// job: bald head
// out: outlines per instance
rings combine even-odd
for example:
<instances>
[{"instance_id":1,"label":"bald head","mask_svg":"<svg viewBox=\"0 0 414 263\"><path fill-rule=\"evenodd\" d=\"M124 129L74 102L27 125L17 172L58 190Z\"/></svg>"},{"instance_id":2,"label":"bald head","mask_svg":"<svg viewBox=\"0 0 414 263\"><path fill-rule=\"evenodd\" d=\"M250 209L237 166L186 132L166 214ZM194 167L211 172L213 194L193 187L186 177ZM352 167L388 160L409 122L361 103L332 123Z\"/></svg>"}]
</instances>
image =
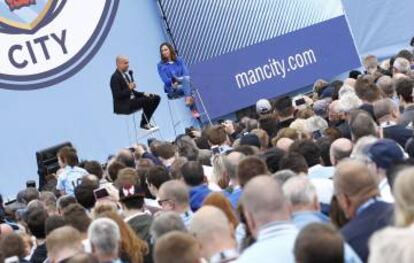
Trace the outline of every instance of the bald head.
<instances>
[{"instance_id":1,"label":"bald head","mask_svg":"<svg viewBox=\"0 0 414 263\"><path fill-rule=\"evenodd\" d=\"M293 143L294 141L292 139L288 138L282 138L278 140L276 144L276 147L284 151L284 152L288 152L290 147Z\"/></svg>"},{"instance_id":2,"label":"bald head","mask_svg":"<svg viewBox=\"0 0 414 263\"><path fill-rule=\"evenodd\" d=\"M280 184L270 176L259 176L252 179L246 184L242 197L242 202L245 212L249 213L255 220L259 227L263 225L278 219L279 218L288 218L289 216L286 210L286 201Z\"/></svg>"},{"instance_id":3,"label":"bald head","mask_svg":"<svg viewBox=\"0 0 414 263\"><path fill-rule=\"evenodd\" d=\"M3 237L12 233L13 233L13 231L12 227L7 224L0 224L0 236L4 236Z\"/></svg>"},{"instance_id":4,"label":"bald head","mask_svg":"<svg viewBox=\"0 0 414 263\"><path fill-rule=\"evenodd\" d=\"M355 197L357 199L367 199L371 197L376 196L379 194L377 178L373 173L371 169L363 162L357 160L353 160L347 159L339 163L336 167L334 178L334 185L336 194L345 194L351 198Z\"/></svg>"},{"instance_id":5,"label":"bald head","mask_svg":"<svg viewBox=\"0 0 414 263\"><path fill-rule=\"evenodd\" d=\"M161 186L159 190L159 199L162 200L170 200L175 203L181 206L188 206L189 200L189 196L187 187L184 182L177 180L169 180L171 181L164 182Z\"/></svg>"},{"instance_id":6,"label":"bald head","mask_svg":"<svg viewBox=\"0 0 414 263\"><path fill-rule=\"evenodd\" d=\"M349 139L343 138L339 138L332 143L330 147L330 159L332 164L335 165L340 161L343 159L348 158L351 154L353 149L353 145L351 141Z\"/></svg>"},{"instance_id":7,"label":"bald head","mask_svg":"<svg viewBox=\"0 0 414 263\"><path fill-rule=\"evenodd\" d=\"M122 72L126 72L128 70L129 66L129 61L127 57L125 56L120 55L116 57L116 65L118 70Z\"/></svg>"},{"instance_id":8,"label":"bald head","mask_svg":"<svg viewBox=\"0 0 414 263\"><path fill-rule=\"evenodd\" d=\"M231 238L231 229L230 224L224 212L217 208L212 206L204 206L195 213L193 217L190 225L189 230L202 243L206 241L214 242L215 239L227 238L227 237Z\"/></svg>"},{"instance_id":9,"label":"bald head","mask_svg":"<svg viewBox=\"0 0 414 263\"><path fill-rule=\"evenodd\" d=\"M376 118L380 121L386 117L397 113L398 109L398 105L394 103L391 99L387 98L375 102L373 106L374 106L374 113Z\"/></svg>"}]
</instances>

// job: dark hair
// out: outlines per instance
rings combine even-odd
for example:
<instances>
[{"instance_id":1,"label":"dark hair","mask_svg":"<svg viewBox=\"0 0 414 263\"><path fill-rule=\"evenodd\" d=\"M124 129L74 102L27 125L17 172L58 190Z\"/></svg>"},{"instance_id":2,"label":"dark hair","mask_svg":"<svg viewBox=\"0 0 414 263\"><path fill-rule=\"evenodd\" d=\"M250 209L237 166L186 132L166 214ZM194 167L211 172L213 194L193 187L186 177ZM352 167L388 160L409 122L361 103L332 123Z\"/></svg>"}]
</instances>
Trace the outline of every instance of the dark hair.
<instances>
[{"instance_id":1,"label":"dark hair","mask_svg":"<svg viewBox=\"0 0 414 263\"><path fill-rule=\"evenodd\" d=\"M324 166L332 166L330 159L330 147L332 143L331 139L327 137L323 137L317 140L317 145L319 146L320 150L320 155Z\"/></svg>"},{"instance_id":2,"label":"dark hair","mask_svg":"<svg viewBox=\"0 0 414 263\"><path fill-rule=\"evenodd\" d=\"M26 222L30 231L32 235L39 239L44 239L46 235L45 226L46 219L48 218L48 214L44 208L34 207L29 209L27 212L27 217Z\"/></svg>"},{"instance_id":3,"label":"dark hair","mask_svg":"<svg viewBox=\"0 0 414 263\"><path fill-rule=\"evenodd\" d=\"M414 81L410 79L406 79L405 78L398 80L396 84L396 91L398 95L402 97L404 101L408 103L412 103L413 101L413 95Z\"/></svg>"},{"instance_id":4,"label":"dark hair","mask_svg":"<svg viewBox=\"0 0 414 263\"><path fill-rule=\"evenodd\" d=\"M286 169L291 170L296 173L308 173L308 166L305 158L300 154L296 152L291 152L286 154L282 157L282 158L279 163L279 168L280 170L284 170Z\"/></svg>"},{"instance_id":5,"label":"dark hair","mask_svg":"<svg viewBox=\"0 0 414 263\"><path fill-rule=\"evenodd\" d=\"M68 146L64 146L66 147L62 147L58 152L57 155L63 162L71 167L75 166L79 163L77 153L75 148Z\"/></svg>"},{"instance_id":6,"label":"dark hair","mask_svg":"<svg viewBox=\"0 0 414 263\"><path fill-rule=\"evenodd\" d=\"M142 208L144 205L144 195L137 194L133 194L133 195L128 196L120 199L121 203L123 203L127 209L142 209ZM139 187L141 186L137 186L135 187ZM123 189L119 190L122 191L122 190Z\"/></svg>"},{"instance_id":7,"label":"dark hair","mask_svg":"<svg viewBox=\"0 0 414 263\"><path fill-rule=\"evenodd\" d=\"M365 100L369 102L373 102L379 99L381 95L381 92L379 88L373 83L372 83L370 79L366 78L361 78L356 81L355 86L355 92L356 94L361 100Z\"/></svg>"},{"instance_id":8,"label":"dark hair","mask_svg":"<svg viewBox=\"0 0 414 263\"><path fill-rule=\"evenodd\" d=\"M39 191L34 187L29 187L24 190L23 199L26 204L33 200L39 199L40 195Z\"/></svg>"},{"instance_id":9,"label":"dark hair","mask_svg":"<svg viewBox=\"0 0 414 263\"><path fill-rule=\"evenodd\" d=\"M127 167L126 165L118 161L114 161L107 168L110 179L114 182L117 180L117 176L119 171Z\"/></svg>"},{"instance_id":10,"label":"dark hair","mask_svg":"<svg viewBox=\"0 0 414 263\"><path fill-rule=\"evenodd\" d=\"M279 116L282 117L287 117L293 114L294 110L292 103L292 99L288 96L286 96L278 99L275 104L275 107Z\"/></svg>"},{"instance_id":11,"label":"dark hair","mask_svg":"<svg viewBox=\"0 0 414 263\"><path fill-rule=\"evenodd\" d=\"M66 224L67 224L73 227L82 233L86 233L91 222L91 220L82 206L78 204L70 204L64 211L63 216L65 220Z\"/></svg>"},{"instance_id":12,"label":"dark hair","mask_svg":"<svg viewBox=\"0 0 414 263\"><path fill-rule=\"evenodd\" d=\"M233 151L241 153L247 156L252 156L256 154L257 152L257 147L255 150L255 147L248 145L240 145L233 149Z\"/></svg>"},{"instance_id":13,"label":"dark hair","mask_svg":"<svg viewBox=\"0 0 414 263\"><path fill-rule=\"evenodd\" d=\"M279 163L284 154L284 151L278 148L274 148L269 150L262 154L262 157L265 161L268 168L271 173L275 173L276 172L279 170Z\"/></svg>"},{"instance_id":14,"label":"dark hair","mask_svg":"<svg viewBox=\"0 0 414 263\"><path fill-rule=\"evenodd\" d=\"M77 201L75 197L70 195L65 195L67 196L62 196L57 200L57 204L58 208L62 210L62 211L68 206L71 204L73 204L77 203Z\"/></svg>"},{"instance_id":15,"label":"dark hair","mask_svg":"<svg viewBox=\"0 0 414 263\"><path fill-rule=\"evenodd\" d=\"M344 262L344 242L342 236L335 228L328 224L312 223L301 230L295 242L294 251L296 262L307 263L340 263Z\"/></svg>"},{"instance_id":16,"label":"dark hair","mask_svg":"<svg viewBox=\"0 0 414 263\"><path fill-rule=\"evenodd\" d=\"M158 147L157 152L159 156L160 157L167 160L168 159L172 158L175 154L176 152L176 148L172 143L166 142L162 142Z\"/></svg>"},{"instance_id":17,"label":"dark hair","mask_svg":"<svg viewBox=\"0 0 414 263\"><path fill-rule=\"evenodd\" d=\"M63 216L55 215L52 216L48 217L45 222L45 228L46 236L54 230L61 227L67 225Z\"/></svg>"},{"instance_id":18,"label":"dark hair","mask_svg":"<svg viewBox=\"0 0 414 263\"><path fill-rule=\"evenodd\" d=\"M414 60L414 55L411 51L407 50L403 49L405 50L401 50L397 55L397 58L403 58L407 59L410 63Z\"/></svg>"},{"instance_id":19,"label":"dark hair","mask_svg":"<svg viewBox=\"0 0 414 263\"><path fill-rule=\"evenodd\" d=\"M162 52L161 50L163 46L167 46L167 48L168 48L170 52L171 58L172 61L176 61L177 59L177 54L174 48L170 43L166 42L165 42L160 45L160 55L161 59L163 62L167 62L167 58L165 58L163 57Z\"/></svg>"},{"instance_id":20,"label":"dark hair","mask_svg":"<svg viewBox=\"0 0 414 263\"><path fill-rule=\"evenodd\" d=\"M103 171L102 167L100 163L96 161L85 161L84 164L84 169L90 174L92 174L98 177L98 179L102 179L103 175Z\"/></svg>"},{"instance_id":21,"label":"dark hair","mask_svg":"<svg viewBox=\"0 0 414 263\"><path fill-rule=\"evenodd\" d=\"M190 186L197 186L201 184L205 181L205 178L203 168L200 162L196 161L190 161L186 163L181 167L181 173L186 184Z\"/></svg>"},{"instance_id":22,"label":"dark hair","mask_svg":"<svg viewBox=\"0 0 414 263\"><path fill-rule=\"evenodd\" d=\"M320 163L321 151L317 144L311 140L299 140L295 142L290 146L289 150L292 152L296 152L302 155L306 160L308 167L311 167Z\"/></svg>"},{"instance_id":23,"label":"dark hair","mask_svg":"<svg viewBox=\"0 0 414 263\"><path fill-rule=\"evenodd\" d=\"M240 184L240 186L244 187L247 183L249 181L253 178L260 175L268 174L268 169L266 163L261 159L255 156L249 156L245 158L238 164L237 169L237 177Z\"/></svg>"},{"instance_id":24,"label":"dark hair","mask_svg":"<svg viewBox=\"0 0 414 263\"><path fill-rule=\"evenodd\" d=\"M156 166L151 168L150 168L147 175L147 179L148 183L152 185L157 189L159 189L161 185L165 182L172 179L171 178L171 177L168 170L163 166Z\"/></svg>"},{"instance_id":25,"label":"dark hair","mask_svg":"<svg viewBox=\"0 0 414 263\"><path fill-rule=\"evenodd\" d=\"M219 145L223 144L226 140L227 139L227 135L223 126L221 125L215 125L211 127L210 127L207 132L207 138L209 142L213 145Z\"/></svg>"},{"instance_id":26,"label":"dark hair","mask_svg":"<svg viewBox=\"0 0 414 263\"><path fill-rule=\"evenodd\" d=\"M77 186L74 191L74 192L77 202L81 205L86 209L90 209L94 207L96 200L94 194L94 190L99 188L96 184L85 182L83 182Z\"/></svg>"}]
</instances>

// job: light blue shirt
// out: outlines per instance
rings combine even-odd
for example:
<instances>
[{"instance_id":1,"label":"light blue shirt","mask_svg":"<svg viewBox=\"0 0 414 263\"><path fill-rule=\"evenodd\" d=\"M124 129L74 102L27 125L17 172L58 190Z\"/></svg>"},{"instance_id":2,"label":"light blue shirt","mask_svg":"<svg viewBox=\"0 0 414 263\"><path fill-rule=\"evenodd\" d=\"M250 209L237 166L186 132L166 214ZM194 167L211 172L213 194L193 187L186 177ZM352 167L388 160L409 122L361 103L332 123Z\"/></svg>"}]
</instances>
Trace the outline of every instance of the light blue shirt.
<instances>
[{"instance_id":1,"label":"light blue shirt","mask_svg":"<svg viewBox=\"0 0 414 263\"><path fill-rule=\"evenodd\" d=\"M180 216L183 222L187 229L189 228L193 215L193 212L190 210L187 211L187 212L180 214Z\"/></svg>"},{"instance_id":2,"label":"light blue shirt","mask_svg":"<svg viewBox=\"0 0 414 263\"><path fill-rule=\"evenodd\" d=\"M82 178L83 176L88 175L88 173L85 169L75 166L74 167L66 166L63 170L58 177L57 184L56 188L61 191L65 192L65 194L74 196L74 189L78 184L78 180Z\"/></svg>"},{"instance_id":3,"label":"light blue shirt","mask_svg":"<svg viewBox=\"0 0 414 263\"><path fill-rule=\"evenodd\" d=\"M302 229L308 225L312 223L317 223L328 224L330 221L328 217L327 217L323 214L319 212L313 211L306 211L304 212L299 212L293 213L292 218L293 223L301 230ZM361 259L359 257L353 249L346 243L344 243L344 257L345 263L362 263Z\"/></svg>"},{"instance_id":4,"label":"light blue shirt","mask_svg":"<svg viewBox=\"0 0 414 263\"><path fill-rule=\"evenodd\" d=\"M273 222L266 225L261 228L258 235L257 242L250 247L246 249L236 262L241 263L250 263L254 262L267 263L294 263L295 261L293 252L294 244L298 231L296 227L290 221L283 221L279 222Z\"/></svg>"},{"instance_id":5,"label":"light blue shirt","mask_svg":"<svg viewBox=\"0 0 414 263\"><path fill-rule=\"evenodd\" d=\"M311 179L317 179L319 178L330 179L332 178L334 174L335 168L331 166L323 166L319 164L313 166L308 169L308 177Z\"/></svg>"}]
</instances>

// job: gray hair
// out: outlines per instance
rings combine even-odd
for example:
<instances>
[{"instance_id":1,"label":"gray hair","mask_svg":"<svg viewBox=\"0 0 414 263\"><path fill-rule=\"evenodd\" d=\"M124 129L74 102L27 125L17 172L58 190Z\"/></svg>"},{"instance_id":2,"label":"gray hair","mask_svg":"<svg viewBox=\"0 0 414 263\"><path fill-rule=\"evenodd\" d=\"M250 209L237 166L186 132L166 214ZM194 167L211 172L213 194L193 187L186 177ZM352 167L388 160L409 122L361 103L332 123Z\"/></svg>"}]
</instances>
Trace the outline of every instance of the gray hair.
<instances>
[{"instance_id":1,"label":"gray hair","mask_svg":"<svg viewBox=\"0 0 414 263\"><path fill-rule=\"evenodd\" d=\"M378 101L374 103L373 108L374 106L374 113L376 118L379 119L391 114L393 111L394 110L398 109L398 105L395 104L390 98L386 98Z\"/></svg>"},{"instance_id":2,"label":"gray hair","mask_svg":"<svg viewBox=\"0 0 414 263\"><path fill-rule=\"evenodd\" d=\"M285 169L277 172L272 175L273 179L274 179L279 182L280 185L282 185L290 179L294 177L298 176L296 173L291 170L287 169Z\"/></svg>"},{"instance_id":3,"label":"gray hair","mask_svg":"<svg viewBox=\"0 0 414 263\"><path fill-rule=\"evenodd\" d=\"M155 217L151 225L150 230L150 231L153 241L155 241L165 234L172 231L176 231L187 232L186 226L178 213L169 211L171 212L166 212L162 213L158 216Z\"/></svg>"},{"instance_id":4,"label":"gray hair","mask_svg":"<svg viewBox=\"0 0 414 263\"><path fill-rule=\"evenodd\" d=\"M341 98L338 103L338 112L343 112L348 113L354 109L355 109L359 108L362 104L362 102L355 93L345 93Z\"/></svg>"},{"instance_id":5,"label":"gray hair","mask_svg":"<svg viewBox=\"0 0 414 263\"><path fill-rule=\"evenodd\" d=\"M106 218L98 218L92 222L88 229L88 237L92 245L93 245L103 253L107 255L113 254L118 252L119 244L121 239L120 230L118 226L112 219Z\"/></svg>"},{"instance_id":6,"label":"gray hair","mask_svg":"<svg viewBox=\"0 0 414 263\"><path fill-rule=\"evenodd\" d=\"M328 125L327 121L323 118L319 116L313 116L307 119L306 120L307 131L311 133L314 132L319 131L323 133L329 126Z\"/></svg>"},{"instance_id":7,"label":"gray hair","mask_svg":"<svg viewBox=\"0 0 414 263\"><path fill-rule=\"evenodd\" d=\"M395 91L394 83L391 77L389 76L383 76L379 78L377 82L377 85L384 95L391 98L394 95Z\"/></svg>"},{"instance_id":8,"label":"gray hair","mask_svg":"<svg viewBox=\"0 0 414 263\"><path fill-rule=\"evenodd\" d=\"M285 196L288 200L292 206L301 205L308 205L312 204L315 199L317 195L315 187L310 181L309 179L303 176L298 176L290 179L283 185L283 191Z\"/></svg>"},{"instance_id":9,"label":"gray hair","mask_svg":"<svg viewBox=\"0 0 414 263\"><path fill-rule=\"evenodd\" d=\"M370 254L368 262L371 263L383 263L390 262L409 263L413 261L414 255L414 242L413 227L407 228L387 227L373 235L369 243Z\"/></svg>"},{"instance_id":10,"label":"gray hair","mask_svg":"<svg viewBox=\"0 0 414 263\"><path fill-rule=\"evenodd\" d=\"M407 59L400 57L396 59L395 60L393 66L398 72L403 74L407 74L411 72L411 67L410 63Z\"/></svg>"}]
</instances>

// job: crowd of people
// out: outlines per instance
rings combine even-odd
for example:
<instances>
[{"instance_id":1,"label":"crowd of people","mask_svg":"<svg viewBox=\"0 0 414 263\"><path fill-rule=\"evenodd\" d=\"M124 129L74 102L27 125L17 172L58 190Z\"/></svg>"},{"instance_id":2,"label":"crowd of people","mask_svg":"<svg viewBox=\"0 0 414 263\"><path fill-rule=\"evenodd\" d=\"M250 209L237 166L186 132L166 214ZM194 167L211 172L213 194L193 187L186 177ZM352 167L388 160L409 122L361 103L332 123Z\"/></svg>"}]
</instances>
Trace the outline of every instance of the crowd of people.
<instances>
[{"instance_id":1,"label":"crowd of people","mask_svg":"<svg viewBox=\"0 0 414 263\"><path fill-rule=\"evenodd\" d=\"M275 262L322 263L395 262L406 263L414 261L414 167L414 126L414 75L413 71L414 57L412 51L402 50L395 57L380 63L374 55L363 58L365 72L351 71L347 79L330 83L324 80L315 81L312 94L293 97L284 96L271 101L263 99L256 102L256 115L244 117L237 121L227 120L199 129L190 129L172 142L154 139L147 145L139 144L120 150L103 165L96 161L80 161L81 153L70 147L61 148L57 154L60 168L56 174L48 176L48 182L41 191L31 186L18 192L15 202L0 206L0 262L65 262L76 263L85 262L178 263Z\"/></svg>"}]
</instances>

